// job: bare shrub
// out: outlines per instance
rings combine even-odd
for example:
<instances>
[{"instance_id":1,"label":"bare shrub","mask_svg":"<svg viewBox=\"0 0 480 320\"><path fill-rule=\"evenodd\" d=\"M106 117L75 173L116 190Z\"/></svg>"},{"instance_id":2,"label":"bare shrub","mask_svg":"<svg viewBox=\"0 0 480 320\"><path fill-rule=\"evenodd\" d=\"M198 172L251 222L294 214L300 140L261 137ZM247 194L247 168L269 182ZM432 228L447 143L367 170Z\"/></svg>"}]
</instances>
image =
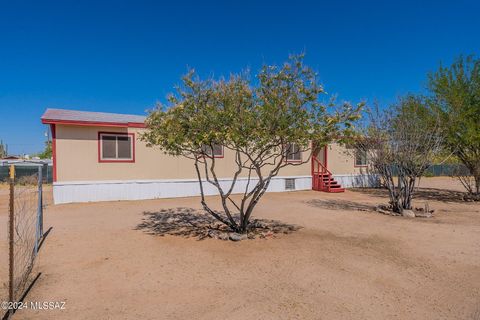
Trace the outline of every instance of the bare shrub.
<instances>
[{"instance_id":1,"label":"bare shrub","mask_svg":"<svg viewBox=\"0 0 480 320\"><path fill-rule=\"evenodd\" d=\"M475 177L471 175L469 170L459 166L452 172L452 176L458 179L466 190L467 194L463 198L464 200L469 201L480 201L479 184Z\"/></svg>"},{"instance_id":2,"label":"bare shrub","mask_svg":"<svg viewBox=\"0 0 480 320\"><path fill-rule=\"evenodd\" d=\"M33 175L26 176L22 176L17 179L16 182L19 185L37 185L38 183L38 178L37 174L33 174Z\"/></svg>"},{"instance_id":3,"label":"bare shrub","mask_svg":"<svg viewBox=\"0 0 480 320\"><path fill-rule=\"evenodd\" d=\"M386 110L373 109L367 112L369 120L362 130L361 136L355 143L356 150L362 150L367 153L369 172L377 175L380 179L383 186L387 189L390 202L391 210L396 213L402 214L404 210L411 210L416 184L432 163L435 157L440 153L442 137L441 135L439 121L431 121L426 124L424 115L432 113L428 105L422 97L409 96L400 100L397 104Z\"/></svg>"}]
</instances>

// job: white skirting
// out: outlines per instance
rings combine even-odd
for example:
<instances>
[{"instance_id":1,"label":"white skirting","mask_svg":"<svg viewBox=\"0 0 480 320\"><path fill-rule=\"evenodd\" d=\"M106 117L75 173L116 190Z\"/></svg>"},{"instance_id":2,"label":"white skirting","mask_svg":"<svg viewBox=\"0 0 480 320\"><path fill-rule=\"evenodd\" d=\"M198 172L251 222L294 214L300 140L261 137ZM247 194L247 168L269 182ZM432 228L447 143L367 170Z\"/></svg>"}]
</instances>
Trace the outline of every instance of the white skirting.
<instances>
[{"instance_id":1,"label":"white skirting","mask_svg":"<svg viewBox=\"0 0 480 320\"><path fill-rule=\"evenodd\" d=\"M196 196L200 195L199 184L197 180L139 180L117 181L90 181L68 182L55 182L53 185L54 204L81 202L112 201L119 200L134 200ZM311 190L311 176L286 176L282 177L273 177L267 192L273 192L294 191L292 190L286 190L286 179L295 179L295 190ZM247 182L247 178L238 178L233 193L239 193L244 192ZM204 183L204 191L206 195L213 195L217 194L216 188L208 183ZM224 190L228 189L231 183L232 179L219 179ZM252 179L250 185L255 184L257 180Z\"/></svg>"},{"instance_id":2,"label":"white skirting","mask_svg":"<svg viewBox=\"0 0 480 320\"><path fill-rule=\"evenodd\" d=\"M380 187L380 182L379 177L375 175L361 174L351 175L353 174L347 175L341 175L333 174L333 178L344 188L365 187Z\"/></svg>"}]
</instances>

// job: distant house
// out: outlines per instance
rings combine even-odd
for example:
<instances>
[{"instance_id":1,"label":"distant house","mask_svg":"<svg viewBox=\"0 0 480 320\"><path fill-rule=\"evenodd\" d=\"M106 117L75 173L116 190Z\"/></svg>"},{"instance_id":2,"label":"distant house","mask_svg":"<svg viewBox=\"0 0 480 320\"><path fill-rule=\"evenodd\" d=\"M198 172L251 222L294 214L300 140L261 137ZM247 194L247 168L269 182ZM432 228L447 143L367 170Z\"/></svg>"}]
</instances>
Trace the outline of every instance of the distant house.
<instances>
[{"instance_id":1,"label":"distant house","mask_svg":"<svg viewBox=\"0 0 480 320\"><path fill-rule=\"evenodd\" d=\"M139 140L139 134L145 130L144 116L55 109L47 109L41 119L42 123L50 125L52 134L53 172L53 190L55 203L146 199L193 196L199 195L199 188L193 164L190 159L170 156L157 149L147 147L145 143ZM318 151L312 162L297 166L288 166L281 170L279 175L273 179L268 191L278 192L294 190L307 190L311 189L334 192L342 192L344 187L369 184L369 176L365 174L367 164L365 155L349 152L341 145L334 143ZM212 151L219 159L217 163L218 173L224 182L230 181L234 171L234 153L219 146ZM297 153L285 161L297 161L306 155ZM245 178L240 177L237 192L245 188ZM207 187L206 194L215 194L216 189Z\"/></svg>"},{"instance_id":2,"label":"distant house","mask_svg":"<svg viewBox=\"0 0 480 320\"><path fill-rule=\"evenodd\" d=\"M11 156L7 156L0 159L2 160L18 160L23 159L19 156L9 155Z\"/></svg>"},{"instance_id":3,"label":"distant house","mask_svg":"<svg viewBox=\"0 0 480 320\"><path fill-rule=\"evenodd\" d=\"M0 162L0 166L6 166L11 165L28 167L26 166L32 166L36 167L41 166L52 166L53 164L52 160L50 159L33 159L29 160L23 159L1 159Z\"/></svg>"}]
</instances>

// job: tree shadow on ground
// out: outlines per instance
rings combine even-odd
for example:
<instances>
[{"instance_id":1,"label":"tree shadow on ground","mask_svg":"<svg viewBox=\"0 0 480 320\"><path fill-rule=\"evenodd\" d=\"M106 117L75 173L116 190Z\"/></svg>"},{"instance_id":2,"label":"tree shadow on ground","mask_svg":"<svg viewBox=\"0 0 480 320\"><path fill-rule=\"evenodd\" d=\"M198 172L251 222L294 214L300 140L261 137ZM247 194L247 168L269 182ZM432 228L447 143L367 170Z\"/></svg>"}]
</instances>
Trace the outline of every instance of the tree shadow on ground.
<instances>
[{"instance_id":1,"label":"tree shadow on ground","mask_svg":"<svg viewBox=\"0 0 480 320\"><path fill-rule=\"evenodd\" d=\"M414 199L419 200L434 201L449 202L466 203L464 197L466 193L458 191L449 190L433 188L419 188L415 190ZM381 188L352 188L351 191L370 195L380 197L384 197L388 198L388 190Z\"/></svg>"},{"instance_id":2,"label":"tree shadow on ground","mask_svg":"<svg viewBox=\"0 0 480 320\"><path fill-rule=\"evenodd\" d=\"M141 223L137 225L136 230L141 230L149 234L162 236L169 235L189 238L194 236L200 240L209 237L213 237L211 232L219 233L227 235L227 238L214 236L215 238L228 239L228 233L232 232L229 228L210 215L200 210L196 210L192 208L179 207L175 208L163 209L157 212L143 212L144 216ZM259 219L252 219L249 226L248 237L253 238L258 237L262 238L271 236L282 233L287 234L299 230L301 227L295 225L283 223L275 220ZM220 211L216 213L225 216ZM234 217L237 221L239 217Z\"/></svg>"},{"instance_id":3,"label":"tree shadow on ground","mask_svg":"<svg viewBox=\"0 0 480 320\"><path fill-rule=\"evenodd\" d=\"M326 209L337 210L349 210L366 211L370 211L374 212L376 208L375 205L372 205L361 203L345 200L327 200L314 199L305 202L310 206L317 207Z\"/></svg>"}]
</instances>

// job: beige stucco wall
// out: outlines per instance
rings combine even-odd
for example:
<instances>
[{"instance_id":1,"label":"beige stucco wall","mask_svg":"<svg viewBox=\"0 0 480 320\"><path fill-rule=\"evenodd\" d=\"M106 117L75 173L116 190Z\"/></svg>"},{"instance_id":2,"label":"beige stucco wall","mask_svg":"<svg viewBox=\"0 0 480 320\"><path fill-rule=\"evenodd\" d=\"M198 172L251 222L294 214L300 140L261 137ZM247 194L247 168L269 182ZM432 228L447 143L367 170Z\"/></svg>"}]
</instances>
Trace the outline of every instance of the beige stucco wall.
<instances>
[{"instance_id":1,"label":"beige stucco wall","mask_svg":"<svg viewBox=\"0 0 480 320\"><path fill-rule=\"evenodd\" d=\"M166 155L160 150L146 147L145 143L139 140L139 134L145 129L128 128L96 127L63 125L56 124L56 154L57 182L76 181L134 180L179 179L197 179L192 160L181 157L174 157ZM122 132L135 133L135 163L98 163L98 132ZM236 168L233 151L224 149L225 157L216 159L217 175L221 178L232 178ZM280 170L279 176L306 176L311 174L311 163L307 163L297 166L289 166Z\"/></svg>"},{"instance_id":2,"label":"beige stucco wall","mask_svg":"<svg viewBox=\"0 0 480 320\"><path fill-rule=\"evenodd\" d=\"M356 167L354 164L354 154L352 149L348 149L344 146L337 143L334 143L327 146L327 166L330 171L334 174L350 175L353 174L366 174L366 167Z\"/></svg>"}]
</instances>

